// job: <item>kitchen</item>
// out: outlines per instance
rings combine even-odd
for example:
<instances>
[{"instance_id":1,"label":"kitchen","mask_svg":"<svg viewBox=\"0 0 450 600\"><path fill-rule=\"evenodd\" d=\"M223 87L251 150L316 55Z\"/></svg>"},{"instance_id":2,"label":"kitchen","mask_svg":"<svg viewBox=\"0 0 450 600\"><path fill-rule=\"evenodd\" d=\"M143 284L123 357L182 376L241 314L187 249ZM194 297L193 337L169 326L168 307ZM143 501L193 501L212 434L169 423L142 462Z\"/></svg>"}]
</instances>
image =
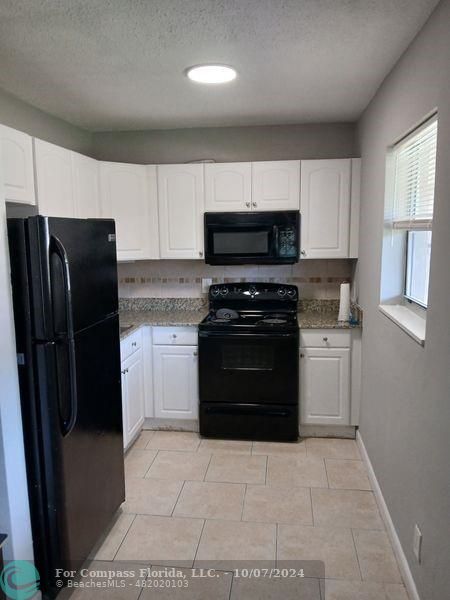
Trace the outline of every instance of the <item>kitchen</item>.
<instances>
[{"instance_id":1,"label":"kitchen","mask_svg":"<svg viewBox=\"0 0 450 600\"><path fill-rule=\"evenodd\" d=\"M432 473L428 473L419 448L427 448L439 466L444 443L435 410L430 424L417 413L425 388L442 411L448 331L436 321L445 308L445 170L446 102L443 68L434 69L429 95L417 93L417 103L389 126L404 91L421 79L407 65L421 65L420 77L427 75L425 45L432 37L442 61L449 51L440 25L449 15L449 2L419 2L411 8L409 30L397 5L391 34L401 29L404 37L373 62L372 92L360 83L371 57L354 66L356 97L330 103L342 87L330 56L320 58L328 69L329 98L304 96L305 109L289 105L302 87L280 98L270 81L264 101L246 86L252 59L240 62L227 36L238 14L227 6L200 18L213 53L215 32L221 31L220 53L200 59L181 52L192 40L181 27L181 16L172 15L171 48L153 38L147 40L134 19L153 16L164 32L168 13L135 7L129 16L117 7L108 38L80 51L90 63L120 74L128 84L133 74L101 54L116 37L115 26L134 27L137 36L128 49L161 43L167 49L170 101L163 86L151 98L152 108L143 109L142 99L148 91L140 80L125 112L119 95L95 110L36 92L35 82L15 79L24 67L19 56L0 49L7 72L0 97L0 137L3 190L2 237L5 249L0 273L6 285L12 268L13 286L3 285L0 311L4 333L1 420L4 493L1 497L5 560L36 561L44 597L57 596L47 571L58 562L42 555L74 550L78 568L86 558L96 567L147 564L217 569L218 582L204 581L203 597L247 597L264 592L275 598L291 592L313 598L428 598L434 589L445 595L446 577L430 578L427 560L438 565L446 546L434 514L422 514L419 492L412 489L414 465L428 482L436 507L445 504ZM53 60L62 38L44 43L38 32L51 26L60 33L71 22L77 35L93 33L79 4L73 16L62 8L46 23L47 11L11 14L18 32L29 31L32 16L38 25L24 47ZM34 424L26 406L47 405L54 376L47 376L54 358L36 359L45 343L56 347L62 438L48 455L38 449L58 436L41 415ZM307 573L276 588L273 581L241 582L233 570L247 564L278 566L295 560ZM391 195L411 199L402 179L390 195L391 179L410 175L417 164L407 160L417 146L427 177L417 215L406 205L389 206ZM253 7L285 44L306 13L298 7ZM68 542L47 539L49 522L40 487L48 494L59 485L65 493L56 501L56 513L65 516ZM377 43L389 25L382 10L369 15L347 7L339 16L342 27L359 24L362 13ZM69 65L64 56L47 68L64 81L88 74L81 62ZM212 60L219 62L209 75L228 77L223 84L198 82L206 74L182 70ZM104 80L86 77L84 92L91 98L107 89ZM256 28L253 39L240 39L234 48L259 48L262 29ZM317 39L328 29L321 19L333 9L316 7ZM49 473L46 482L31 464L38 456ZM31 360L38 386L23 381ZM55 327L46 330L47 306L51 306ZM52 460L62 456L62 471L51 471ZM353 74L341 66L340 74L350 86ZM173 72L173 52L185 66ZM129 597L155 593L134 587ZM100 2L90 16L103 19ZM274 15L285 23L282 35ZM195 594L195 581L183 595ZM333 37L329 47L344 48ZM41 366L47 374L42 388Z\"/></svg>"}]
</instances>

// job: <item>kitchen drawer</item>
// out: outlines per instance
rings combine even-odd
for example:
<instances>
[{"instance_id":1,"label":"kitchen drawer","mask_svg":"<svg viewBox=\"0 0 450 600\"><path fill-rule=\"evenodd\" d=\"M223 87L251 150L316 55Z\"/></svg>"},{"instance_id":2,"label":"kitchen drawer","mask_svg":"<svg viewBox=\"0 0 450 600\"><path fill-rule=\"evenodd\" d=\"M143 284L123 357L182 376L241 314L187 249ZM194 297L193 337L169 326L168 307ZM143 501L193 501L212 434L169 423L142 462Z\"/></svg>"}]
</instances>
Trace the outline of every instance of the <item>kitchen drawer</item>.
<instances>
[{"instance_id":1,"label":"kitchen drawer","mask_svg":"<svg viewBox=\"0 0 450 600\"><path fill-rule=\"evenodd\" d=\"M196 346L198 342L198 334L197 327L173 327L153 327L153 345L191 345Z\"/></svg>"},{"instance_id":2,"label":"kitchen drawer","mask_svg":"<svg viewBox=\"0 0 450 600\"><path fill-rule=\"evenodd\" d=\"M349 348L351 345L351 330L326 329L316 329L312 330L300 330L300 347L305 348Z\"/></svg>"},{"instance_id":3,"label":"kitchen drawer","mask_svg":"<svg viewBox=\"0 0 450 600\"><path fill-rule=\"evenodd\" d=\"M141 328L126 337L122 340L120 345L121 351L121 359L122 363L125 360L142 347L142 330Z\"/></svg>"}]
</instances>

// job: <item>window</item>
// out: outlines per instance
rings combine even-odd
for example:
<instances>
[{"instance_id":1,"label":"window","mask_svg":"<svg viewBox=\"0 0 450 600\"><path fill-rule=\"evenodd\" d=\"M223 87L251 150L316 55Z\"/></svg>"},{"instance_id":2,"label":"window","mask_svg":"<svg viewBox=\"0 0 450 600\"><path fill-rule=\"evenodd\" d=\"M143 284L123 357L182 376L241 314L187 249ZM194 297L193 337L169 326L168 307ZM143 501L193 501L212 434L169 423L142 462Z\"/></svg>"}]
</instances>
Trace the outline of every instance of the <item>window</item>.
<instances>
[{"instance_id":1,"label":"window","mask_svg":"<svg viewBox=\"0 0 450 600\"><path fill-rule=\"evenodd\" d=\"M389 207L387 218L393 229L403 231L405 235L405 260L404 295L407 300L426 308L428 304L428 293L434 201L437 137L437 118L433 117L393 147L393 171L394 179L392 191L393 195Z\"/></svg>"},{"instance_id":2,"label":"window","mask_svg":"<svg viewBox=\"0 0 450 600\"><path fill-rule=\"evenodd\" d=\"M437 139L437 114L388 149L386 165L385 218L383 241L379 310L417 342L421 345L425 345L428 296L434 203Z\"/></svg>"}]
</instances>

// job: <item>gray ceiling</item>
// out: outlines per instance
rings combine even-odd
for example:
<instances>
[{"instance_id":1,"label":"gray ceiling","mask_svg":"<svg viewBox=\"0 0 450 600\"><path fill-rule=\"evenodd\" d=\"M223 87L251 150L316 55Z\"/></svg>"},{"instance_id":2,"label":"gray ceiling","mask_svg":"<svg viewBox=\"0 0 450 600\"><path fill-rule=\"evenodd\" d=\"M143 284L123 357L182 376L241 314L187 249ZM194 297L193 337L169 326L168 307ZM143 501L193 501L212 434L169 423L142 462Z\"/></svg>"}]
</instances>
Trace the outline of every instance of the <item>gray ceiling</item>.
<instances>
[{"instance_id":1,"label":"gray ceiling","mask_svg":"<svg viewBox=\"0 0 450 600\"><path fill-rule=\"evenodd\" d=\"M33 0L0 0L0 87L43 110L89 130L113 130L345 121L357 119L386 75L435 7L436 0ZM223 87L200 86L189 81L182 73L187 66L203 62L217 62L234 65L240 74L236 81Z\"/></svg>"}]
</instances>

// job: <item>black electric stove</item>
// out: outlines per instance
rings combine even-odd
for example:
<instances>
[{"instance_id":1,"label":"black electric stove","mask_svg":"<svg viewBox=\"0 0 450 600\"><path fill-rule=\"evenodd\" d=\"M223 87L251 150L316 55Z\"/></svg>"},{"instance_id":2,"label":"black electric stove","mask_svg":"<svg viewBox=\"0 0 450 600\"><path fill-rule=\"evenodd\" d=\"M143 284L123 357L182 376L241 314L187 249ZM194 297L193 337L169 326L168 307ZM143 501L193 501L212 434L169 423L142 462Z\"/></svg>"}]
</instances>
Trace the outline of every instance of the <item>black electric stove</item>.
<instances>
[{"instance_id":1,"label":"black electric stove","mask_svg":"<svg viewBox=\"0 0 450 600\"><path fill-rule=\"evenodd\" d=\"M199 326L199 360L200 434L206 437L283 441L296 440L298 436L299 342L299 332L297 320L298 291L296 286L270 283L231 283L211 286L209 292L209 313Z\"/></svg>"}]
</instances>

